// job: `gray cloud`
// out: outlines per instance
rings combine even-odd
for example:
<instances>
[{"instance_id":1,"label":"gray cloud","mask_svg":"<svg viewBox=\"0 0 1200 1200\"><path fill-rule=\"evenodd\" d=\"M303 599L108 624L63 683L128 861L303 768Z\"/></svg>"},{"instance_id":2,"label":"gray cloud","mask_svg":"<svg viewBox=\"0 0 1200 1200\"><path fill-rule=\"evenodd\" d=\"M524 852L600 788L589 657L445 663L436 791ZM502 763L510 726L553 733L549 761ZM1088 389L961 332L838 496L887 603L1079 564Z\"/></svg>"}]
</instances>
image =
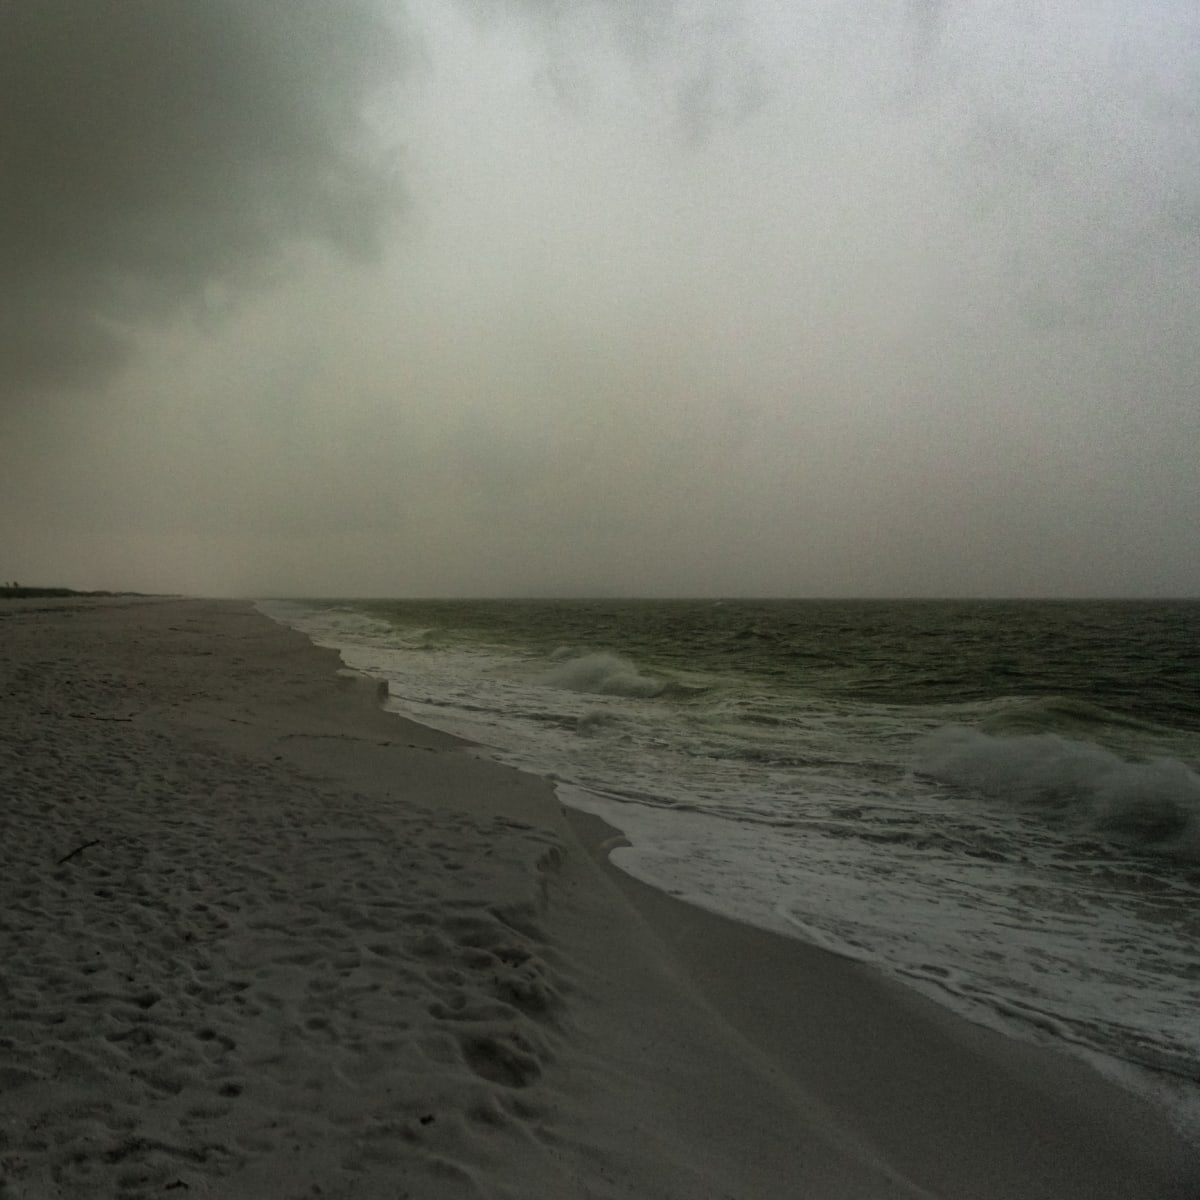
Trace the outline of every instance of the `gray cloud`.
<instances>
[{"instance_id":1,"label":"gray cloud","mask_svg":"<svg viewBox=\"0 0 1200 1200\"><path fill-rule=\"evenodd\" d=\"M907 9L908 26L912 53L915 59L922 63L928 60L936 51L941 39L947 19L947 0L908 0Z\"/></svg>"},{"instance_id":2,"label":"gray cloud","mask_svg":"<svg viewBox=\"0 0 1200 1200\"><path fill-rule=\"evenodd\" d=\"M1107 3L1090 13L1022 5L989 13L982 5L914 0L909 5L909 34L921 77L920 100L924 139L945 180L975 216L980 237L1001 236L1009 246L1011 296L1031 325L1104 324L1125 306L1129 292L1161 285L1172 291L1176 264L1185 259L1200 267L1200 247L1193 218L1200 209L1200 144L1196 123L1197 51L1200 28L1195 12L1172 0L1141 6ZM1163 295L1163 313L1174 303Z\"/></svg>"},{"instance_id":3,"label":"gray cloud","mask_svg":"<svg viewBox=\"0 0 1200 1200\"><path fill-rule=\"evenodd\" d=\"M0 351L6 396L47 386L96 383L128 357L127 327L148 314L167 315L186 303L201 306L213 286L240 288L263 278L291 241L319 238L359 258L376 253L385 220L398 199L398 180L373 147L361 113L372 93L395 75L403 54L395 28L370 4L348 0L38 0L0 5Z\"/></svg>"},{"instance_id":4,"label":"gray cloud","mask_svg":"<svg viewBox=\"0 0 1200 1200\"><path fill-rule=\"evenodd\" d=\"M594 74L597 54L628 70L643 95L659 102L653 105L686 145L699 146L717 130L744 120L768 101L767 74L747 35L745 0L547 0L511 0L499 5L480 0L463 0L464 5L484 26L517 21L533 33L547 57L547 75L559 99L574 109L602 103Z\"/></svg>"}]
</instances>

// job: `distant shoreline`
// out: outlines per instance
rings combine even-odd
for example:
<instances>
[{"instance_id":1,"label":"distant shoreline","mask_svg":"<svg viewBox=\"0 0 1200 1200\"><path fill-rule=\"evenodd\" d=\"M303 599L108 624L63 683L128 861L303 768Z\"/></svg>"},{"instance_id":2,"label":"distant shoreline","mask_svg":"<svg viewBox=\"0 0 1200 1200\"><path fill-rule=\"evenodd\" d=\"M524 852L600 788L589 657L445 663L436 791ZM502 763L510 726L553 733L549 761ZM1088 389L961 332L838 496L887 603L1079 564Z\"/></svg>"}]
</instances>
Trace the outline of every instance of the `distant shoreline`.
<instances>
[{"instance_id":1,"label":"distant shoreline","mask_svg":"<svg viewBox=\"0 0 1200 1200\"><path fill-rule=\"evenodd\" d=\"M138 592L101 590L83 591L62 587L29 587L18 585L0 585L0 599L48 598L138 596L147 594Z\"/></svg>"}]
</instances>

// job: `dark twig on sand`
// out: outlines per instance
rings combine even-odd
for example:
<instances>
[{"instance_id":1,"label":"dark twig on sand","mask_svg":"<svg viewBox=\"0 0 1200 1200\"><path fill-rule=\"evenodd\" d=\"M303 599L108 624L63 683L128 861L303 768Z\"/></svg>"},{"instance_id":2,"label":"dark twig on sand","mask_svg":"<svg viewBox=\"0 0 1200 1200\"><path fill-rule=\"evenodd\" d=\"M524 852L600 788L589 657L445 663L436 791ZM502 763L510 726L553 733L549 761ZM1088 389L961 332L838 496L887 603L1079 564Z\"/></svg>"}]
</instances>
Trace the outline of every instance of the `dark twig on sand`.
<instances>
[{"instance_id":1,"label":"dark twig on sand","mask_svg":"<svg viewBox=\"0 0 1200 1200\"><path fill-rule=\"evenodd\" d=\"M58 860L56 865L61 865L72 859L90 847L100 844L101 839L93 839L82 844Z\"/></svg>"}]
</instances>

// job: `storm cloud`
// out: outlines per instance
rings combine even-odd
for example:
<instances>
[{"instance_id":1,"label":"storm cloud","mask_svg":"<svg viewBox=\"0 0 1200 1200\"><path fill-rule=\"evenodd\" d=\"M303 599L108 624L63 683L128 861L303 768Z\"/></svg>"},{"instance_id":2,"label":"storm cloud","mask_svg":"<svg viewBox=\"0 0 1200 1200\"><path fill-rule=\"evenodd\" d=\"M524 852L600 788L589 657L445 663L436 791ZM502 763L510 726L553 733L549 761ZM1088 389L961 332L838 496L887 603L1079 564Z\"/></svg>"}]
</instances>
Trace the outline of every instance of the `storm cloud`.
<instances>
[{"instance_id":1,"label":"storm cloud","mask_svg":"<svg viewBox=\"0 0 1200 1200\"><path fill-rule=\"evenodd\" d=\"M364 105L404 67L398 29L375 8L349 0L40 0L0 5L0 260L3 276L0 346L7 395L57 384L96 385L129 358L128 328L151 314L169 314L186 305L201 311L232 291L264 283L295 242L319 238L358 258L377 255L385 227L400 198L399 179L364 122Z\"/></svg>"}]
</instances>

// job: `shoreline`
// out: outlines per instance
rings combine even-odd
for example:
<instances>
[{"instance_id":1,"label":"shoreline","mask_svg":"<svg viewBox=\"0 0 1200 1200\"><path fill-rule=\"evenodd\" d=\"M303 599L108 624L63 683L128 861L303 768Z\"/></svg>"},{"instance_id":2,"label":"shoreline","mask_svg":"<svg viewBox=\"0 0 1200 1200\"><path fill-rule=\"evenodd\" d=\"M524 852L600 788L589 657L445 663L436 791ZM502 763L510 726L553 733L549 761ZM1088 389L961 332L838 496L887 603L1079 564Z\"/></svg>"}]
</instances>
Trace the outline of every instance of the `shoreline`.
<instances>
[{"instance_id":1,"label":"shoreline","mask_svg":"<svg viewBox=\"0 0 1200 1200\"><path fill-rule=\"evenodd\" d=\"M855 972L872 987L888 989L904 1003L914 1004L918 1010L941 1013L1001 1045L1013 1042L1037 1055L1046 1053L1080 1067L1088 1078L1098 1075L1108 1087L1163 1116L1174 1134L1200 1158L1200 1083L1195 1076L1103 1052L1080 1040L1072 1040L1053 1028L1050 1032L1036 1022L989 1010L981 1012L958 1004L954 992L947 995L920 986L864 956L858 957L808 939L800 932L783 932L688 898L615 864L608 855L632 844L629 835L587 806L576 806L564 798L570 825L601 867L610 873L634 908L671 909L682 906L723 925L749 929L784 947L796 944L804 956L813 955L838 966L834 970ZM664 907L657 898L663 897L670 903Z\"/></svg>"},{"instance_id":2,"label":"shoreline","mask_svg":"<svg viewBox=\"0 0 1200 1200\"><path fill-rule=\"evenodd\" d=\"M3 849L5 960L19 964L2 993L8 1038L0 1057L0 1169L13 1195L153 1195L180 1184L192 1195L280 1197L297 1195L563 1197L945 1197L952 1200L1194 1197L1200 1180L1196 1157L1156 1110L1072 1058L983 1029L857 964L678 902L618 871L602 852L609 827L560 804L550 784L472 753L468 744L381 708L376 683L347 673L339 657L238 601L145 599L6 605L0 614L6 736L0 743L11 800Z\"/></svg>"},{"instance_id":3,"label":"shoreline","mask_svg":"<svg viewBox=\"0 0 1200 1200\"><path fill-rule=\"evenodd\" d=\"M609 850L626 842L621 832L591 813L570 809L568 821L597 864L682 965L691 983L735 1029L821 1098L839 1118L860 1130L887 1160L940 1195L1136 1196L1150 1173L1176 1158L1182 1189L1194 1178L1195 1152L1179 1135L1160 1108L1066 1051L979 1025L872 967L799 939L762 929L688 903L631 876L609 861ZM940 1142L969 1150L970 1173L961 1176L952 1155L931 1164L927 1148ZM1130 1166L1127 1180L1118 1182L1112 1160L1093 1151L1096 1137ZM971 1180L981 1169L991 1180L983 1191L972 1190ZM1029 1156L1025 1168L1013 1160L1018 1146ZM976 1090L971 1081L988 1081L986 1090Z\"/></svg>"}]
</instances>

